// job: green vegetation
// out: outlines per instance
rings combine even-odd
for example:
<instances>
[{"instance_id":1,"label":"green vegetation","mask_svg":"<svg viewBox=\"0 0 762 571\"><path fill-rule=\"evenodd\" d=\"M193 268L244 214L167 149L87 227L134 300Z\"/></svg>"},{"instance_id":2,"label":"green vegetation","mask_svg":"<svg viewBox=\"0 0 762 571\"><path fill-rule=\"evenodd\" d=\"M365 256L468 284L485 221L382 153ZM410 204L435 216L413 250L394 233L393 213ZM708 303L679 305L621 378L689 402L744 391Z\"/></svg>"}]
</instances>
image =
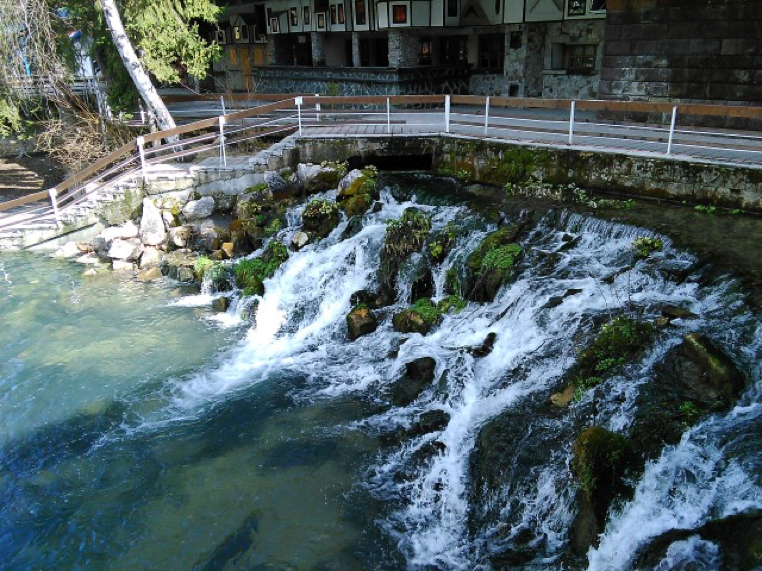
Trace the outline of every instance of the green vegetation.
<instances>
[{"instance_id":1,"label":"green vegetation","mask_svg":"<svg viewBox=\"0 0 762 571\"><path fill-rule=\"evenodd\" d=\"M578 375L574 382L576 387L575 400L579 400L584 392L596 386L609 374L619 367L635 358L653 340L655 329L650 323L634 320L625 316L621 316L608 323L604 324L600 332L589 346L580 353L577 360Z\"/></svg>"},{"instance_id":2,"label":"green vegetation","mask_svg":"<svg viewBox=\"0 0 762 571\"><path fill-rule=\"evenodd\" d=\"M488 272L495 272L503 279L509 274L524 251L521 246L517 244L508 244L508 245L497 247L488 251L484 257L477 273L480 276Z\"/></svg>"},{"instance_id":3,"label":"green vegetation","mask_svg":"<svg viewBox=\"0 0 762 571\"><path fill-rule=\"evenodd\" d=\"M428 251L434 264L438 264L442 262L450 251L455 243L457 234L457 228L453 222L449 222L442 231L436 234L428 244Z\"/></svg>"},{"instance_id":4,"label":"green vegetation","mask_svg":"<svg viewBox=\"0 0 762 571\"><path fill-rule=\"evenodd\" d=\"M717 209L715 206L711 205L696 205L693 210L707 214L714 214Z\"/></svg>"},{"instance_id":5,"label":"green vegetation","mask_svg":"<svg viewBox=\"0 0 762 571\"><path fill-rule=\"evenodd\" d=\"M633 467L635 455L632 444L626 437L597 426L593 426L582 433L573 444L572 451L573 456L571 467L582 488L594 504L607 508L610 501L624 487L624 479L628 471Z\"/></svg>"},{"instance_id":6,"label":"green vegetation","mask_svg":"<svg viewBox=\"0 0 762 571\"><path fill-rule=\"evenodd\" d=\"M413 252L421 249L430 231L430 218L414 208L407 208L400 219L387 221L386 238L383 251L386 255L403 259Z\"/></svg>"},{"instance_id":7,"label":"green vegetation","mask_svg":"<svg viewBox=\"0 0 762 571\"><path fill-rule=\"evenodd\" d=\"M302 214L302 218L304 230L311 233L318 238L323 238L327 237L340 221L339 207L336 203L321 199L317 199L310 202L305 208Z\"/></svg>"},{"instance_id":8,"label":"green vegetation","mask_svg":"<svg viewBox=\"0 0 762 571\"><path fill-rule=\"evenodd\" d=\"M236 285L243 290L243 296L258 295L264 295L264 280L273 276L276 271L288 258L288 252L286 246L279 242L273 240L268 245L264 253L260 257L252 259L241 260L236 267Z\"/></svg>"},{"instance_id":9,"label":"green vegetation","mask_svg":"<svg viewBox=\"0 0 762 571\"><path fill-rule=\"evenodd\" d=\"M700 418L707 413L707 408L703 405L694 401L684 401L679 405L678 413L682 426L687 429L697 423Z\"/></svg>"},{"instance_id":10,"label":"green vegetation","mask_svg":"<svg viewBox=\"0 0 762 571\"><path fill-rule=\"evenodd\" d=\"M663 249L663 243L661 239L648 237L641 237L634 240L632 244L637 253L637 257L643 259L648 258L653 252L662 251Z\"/></svg>"},{"instance_id":11,"label":"green vegetation","mask_svg":"<svg viewBox=\"0 0 762 571\"><path fill-rule=\"evenodd\" d=\"M393 326L396 331L403 333L418 333L425 335L435 326L441 321L442 315L435 304L429 299L425 298L421 298L408 308L395 314L392 319Z\"/></svg>"},{"instance_id":12,"label":"green vegetation","mask_svg":"<svg viewBox=\"0 0 762 571\"><path fill-rule=\"evenodd\" d=\"M467 301L458 295L449 295L438 302L437 309L440 314L446 314L452 311L456 314L460 313L467 305Z\"/></svg>"},{"instance_id":13,"label":"green vegetation","mask_svg":"<svg viewBox=\"0 0 762 571\"><path fill-rule=\"evenodd\" d=\"M204 276L209 268L216 264L206 256L200 256L194 263L194 273L199 280L203 280Z\"/></svg>"},{"instance_id":14,"label":"green vegetation","mask_svg":"<svg viewBox=\"0 0 762 571\"><path fill-rule=\"evenodd\" d=\"M460 294L460 278L458 270L456 266L452 266L446 271L445 276L445 292L452 294Z\"/></svg>"},{"instance_id":15,"label":"green vegetation","mask_svg":"<svg viewBox=\"0 0 762 571\"><path fill-rule=\"evenodd\" d=\"M8 137L22 130L23 123L18 109L16 106L5 99L0 99L0 137Z\"/></svg>"}]
</instances>

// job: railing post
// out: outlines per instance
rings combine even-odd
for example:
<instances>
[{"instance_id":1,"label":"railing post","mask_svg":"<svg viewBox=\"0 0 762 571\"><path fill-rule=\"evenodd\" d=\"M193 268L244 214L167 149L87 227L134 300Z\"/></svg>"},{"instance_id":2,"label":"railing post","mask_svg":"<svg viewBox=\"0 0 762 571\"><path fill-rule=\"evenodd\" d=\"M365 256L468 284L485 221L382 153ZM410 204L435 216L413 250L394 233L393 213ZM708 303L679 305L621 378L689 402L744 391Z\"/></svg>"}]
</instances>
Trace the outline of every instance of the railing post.
<instances>
[{"instance_id":1,"label":"railing post","mask_svg":"<svg viewBox=\"0 0 762 571\"><path fill-rule=\"evenodd\" d=\"M486 136L488 132L489 120L490 98L489 96L486 97L485 112L485 119L484 132L485 136Z\"/></svg>"},{"instance_id":2,"label":"railing post","mask_svg":"<svg viewBox=\"0 0 762 571\"><path fill-rule=\"evenodd\" d=\"M450 133L450 107L451 103L450 99L450 95L445 95L445 129L446 133Z\"/></svg>"},{"instance_id":3,"label":"railing post","mask_svg":"<svg viewBox=\"0 0 762 571\"><path fill-rule=\"evenodd\" d=\"M141 120L141 125L145 125L146 124L145 111L143 106L142 103L139 103L140 114Z\"/></svg>"},{"instance_id":4,"label":"railing post","mask_svg":"<svg viewBox=\"0 0 762 571\"><path fill-rule=\"evenodd\" d=\"M321 106L319 102L316 102L315 106L316 116L316 120L319 124L320 120L320 116ZM320 94L315 94L315 97L318 98L320 97Z\"/></svg>"},{"instance_id":5,"label":"railing post","mask_svg":"<svg viewBox=\"0 0 762 571\"><path fill-rule=\"evenodd\" d=\"M301 97L296 97L295 100L297 108L298 124L299 136L301 137L303 133L302 129L302 125L301 108L303 102L303 98L300 96Z\"/></svg>"},{"instance_id":6,"label":"railing post","mask_svg":"<svg viewBox=\"0 0 762 571\"><path fill-rule=\"evenodd\" d=\"M571 145L573 144L574 120L575 116L575 110L576 102L572 100L571 105L570 112L569 131L569 135L568 144Z\"/></svg>"},{"instance_id":7,"label":"railing post","mask_svg":"<svg viewBox=\"0 0 762 571\"><path fill-rule=\"evenodd\" d=\"M387 126L387 134L391 134L390 112L390 99L388 96L386 99L386 104Z\"/></svg>"},{"instance_id":8,"label":"railing post","mask_svg":"<svg viewBox=\"0 0 762 571\"><path fill-rule=\"evenodd\" d=\"M147 168L146 164L144 147L145 145L144 137L140 136L136 138L142 172L142 175L145 181L147 173Z\"/></svg>"},{"instance_id":9,"label":"railing post","mask_svg":"<svg viewBox=\"0 0 762 571\"><path fill-rule=\"evenodd\" d=\"M220 162L223 166L227 166L226 156L225 139L224 131L225 117L223 116L219 116L220 145Z\"/></svg>"},{"instance_id":10,"label":"railing post","mask_svg":"<svg viewBox=\"0 0 762 571\"><path fill-rule=\"evenodd\" d=\"M220 97L220 101L221 109L222 113L220 114L224 115L226 114L226 110L225 106L224 97L222 94Z\"/></svg>"},{"instance_id":11,"label":"railing post","mask_svg":"<svg viewBox=\"0 0 762 571\"><path fill-rule=\"evenodd\" d=\"M677 111L678 107L674 105L672 112L670 128L669 134L667 151L667 155L671 155L672 151L673 143L674 133L676 122Z\"/></svg>"},{"instance_id":12,"label":"railing post","mask_svg":"<svg viewBox=\"0 0 762 571\"><path fill-rule=\"evenodd\" d=\"M61 227L60 216L59 211L57 203L57 191L54 187L48 190L48 191L53 209L57 227Z\"/></svg>"}]
</instances>

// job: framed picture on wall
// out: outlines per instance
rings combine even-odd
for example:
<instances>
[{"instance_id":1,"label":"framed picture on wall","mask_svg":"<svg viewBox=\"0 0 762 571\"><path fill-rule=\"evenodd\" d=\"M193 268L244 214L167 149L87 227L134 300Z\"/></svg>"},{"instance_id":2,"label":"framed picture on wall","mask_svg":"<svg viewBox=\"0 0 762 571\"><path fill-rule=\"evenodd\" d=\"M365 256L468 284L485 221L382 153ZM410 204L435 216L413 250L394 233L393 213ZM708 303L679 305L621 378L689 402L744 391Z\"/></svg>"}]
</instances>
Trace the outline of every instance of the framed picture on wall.
<instances>
[{"instance_id":1,"label":"framed picture on wall","mask_svg":"<svg viewBox=\"0 0 762 571\"><path fill-rule=\"evenodd\" d=\"M310 7L308 6L304 6L303 9L303 23L305 26L309 26L311 22L311 18Z\"/></svg>"},{"instance_id":2,"label":"framed picture on wall","mask_svg":"<svg viewBox=\"0 0 762 571\"><path fill-rule=\"evenodd\" d=\"M270 27L271 33L279 33L279 22L278 18L271 18L270 21Z\"/></svg>"},{"instance_id":3,"label":"framed picture on wall","mask_svg":"<svg viewBox=\"0 0 762 571\"><path fill-rule=\"evenodd\" d=\"M330 6L330 21L332 25L336 25L337 23L337 8L335 4L334 4Z\"/></svg>"},{"instance_id":4,"label":"framed picture on wall","mask_svg":"<svg viewBox=\"0 0 762 571\"><path fill-rule=\"evenodd\" d=\"M573 16L580 16L585 15L586 11L586 0L568 0L568 15Z\"/></svg>"},{"instance_id":5,"label":"framed picture on wall","mask_svg":"<svg viewBox=\"0 0 762 571\"><path fill-rule=\"evenodd\" d=\"M298 12L296 7L292 7L289 12L290 18L290 22L291 26L298 26Z\"/></svg>"},{"instance_id":6,"label":"framed picture on wall","mask_svg":"<svg viewBox=\"0 0 762 571\"><path fill-rule=\"evenodd\" d=\"M345 24L344 6L343 4L338 4L338 23L340 24Z\"/></svg>"},{"instance_id":7,"label":"framed picture on wall","mask_svg":"<svg viewBox=\"0 0 762 571\"><path fill-rule=\"evenodd\" d=\"M408 11L406 5L393 5L392 10L392 24L406 24L408 21Z\"/></svg>"}]
</instances>

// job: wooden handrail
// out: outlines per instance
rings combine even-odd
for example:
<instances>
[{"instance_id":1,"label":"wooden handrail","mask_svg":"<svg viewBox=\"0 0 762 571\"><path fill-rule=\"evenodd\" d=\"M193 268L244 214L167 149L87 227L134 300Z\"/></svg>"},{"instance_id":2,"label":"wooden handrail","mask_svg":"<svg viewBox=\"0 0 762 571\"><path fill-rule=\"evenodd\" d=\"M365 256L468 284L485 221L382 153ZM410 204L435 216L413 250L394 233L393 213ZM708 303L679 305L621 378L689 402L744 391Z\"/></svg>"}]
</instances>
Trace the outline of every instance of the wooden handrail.
<instances>
[{"instance_id":1,"label":"wooden handrail","mask_svg":"<svg viewBox=\"0 0 762 571\"><path fill-rule=\"evenodd\" d=\"M113 163L116 159L120 159L132 151L136 151L136 142L132 141L120 147L108 155L104 157L60 183L54 188L59 195L63 191L70 188L90 175Z\"/></svg>"},{"instance_id":2,"label":"wooden handrail","mask_svg":"<svg viewBox=\"0 0 762 571\"><path fill-rule=\"evenodd\" d=\"M219 101L220 97L224 97L224 101L279 101L284 100L298 96L314 96L314 93L304 94L293 93L285 94L255 94L239 93L227 94L215 93L213 94L199 94L171 95L161 96L162 100L166 103L173 103L199 101Z\"/></svg>"},{"instance_id":3,"label":"wooden handrail","mask_svg":"<svg viewBox=\"0 0 762 571\"><path fill-rule=\"evenodd\" d=\"M47 190L43 191L21 197L10 201L0 202L0 211L4 211L15 207L34 202L38 201L42 199L49 198L49 194Z\"/></svg>"}]
</instances>

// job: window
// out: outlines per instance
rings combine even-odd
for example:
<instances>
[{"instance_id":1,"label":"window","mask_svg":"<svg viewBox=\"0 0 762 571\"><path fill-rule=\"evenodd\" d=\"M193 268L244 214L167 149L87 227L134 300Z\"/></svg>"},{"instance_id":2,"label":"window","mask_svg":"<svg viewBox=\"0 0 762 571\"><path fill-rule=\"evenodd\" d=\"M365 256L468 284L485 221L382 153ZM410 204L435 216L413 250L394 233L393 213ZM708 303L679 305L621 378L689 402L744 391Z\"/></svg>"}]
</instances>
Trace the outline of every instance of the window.
<instances>
[{"instance_id":1,"label":"window","mask_svg":"<svg viewBox=\"0 0 762 571\"><path fill-rule=\"evenodd\" d=\"M567 71L574 72L591 72L595 69L596 51L597 46L592 44L586 45L567 45L565 61Z\"/></svg>"},{"instance_id":2,"label":"window","mask_svg":"<svg viewBox=\"0 0 762 571\"><path fill-rule=\"evenodd\" d=\"M467 47L467 36L451 36L447 37L442 37L440 47L441 63L445 65L450 65L467 64L468 60Z\"/></svg>"},{"instance_id":3,"label":"window","mask_svg":"<svg viewBox=\"0 0 762 571\"><path fill-rule=\"evenodd\" d=\"M478 67L481 69L498 70L502 70L504 66L504 36L500 35L483 35L479 37L479 52Z\"/></svg>"},{"instance_id":4,"label":"window","mask_svg":"<svg viewBox=\"0 0 762 571\"><path fill-rule=\"evenodd\" d=\"M335 4L330 6L330 20L332 25L336 25L337 23L337 9Z\"/></svg>"},{"instance_id":5,"label":"window","mask_svg":"<svg viewBox=\"0 0 762 571\"><path fill-rule=\"evenodd\" d=\"M291 26L298 26L298 15L297 8L293 6L290 10L290 22Z\"/></svg>"},{"instance_id":6,"label":"window","mask_svg":"<svg viewBox=\"0 0 762 571\"><path fill-rule=\"evenodd\" d=\"M392 24L407 24L407 5L394 5L392 8L393 12L392 17Z\"/></svg>"},{"instance_id":7,"label":"window","mask_svg":"<svg viewBox=\"0 0 762 571\"><path fill-rule=\"evenodd\" d=\"M432 62L432 43L430 38L421 38L420 42L419 65L430 65Z\"/></svg>"},{"instance_id":8,"label":"window","mask_svg":"<svg viewBox=\"0 0 762 571\"><path fill-rule=\"evenodd\" d=\"M239 23L240 24L233 27L233 37L235 43L249 43L249 30L247 25Z\"/></svg>"},{"instance_id":9,"label":"window","mask_svg":"<svg viewBox=\"0 0 762 571\"><path fill-rule=\"evenodd\" d=\"M344 6L343 4L338 4L338 23L340 24L345 24Z\"/></svg>"},{"instance_id":10,"label":"window","mask_svg":"<svg viewBox=\"0 0 762 571\"><path fill-rule=\"evenodd\" d=\"M355 20L357 25L361 26L366 24L365 0L355 0Z\"/></svg>"},{"instance_id":11,"label":"window","mask_svg":"<svg viewBox=\"0 0 762 571\"><path fill-rule=\"evenodd\" d=\"M325 18L325 13L318 13L317 16L317 25L318 29L325 29L326 25Z\"/></svg>"},{"instance_id":12,"label":"window","mask_svg":"<svg viewBox=\"0 0 762 571\"><path fill-rule=\"evenodd\" d=\"M585 15L586 11L586 6L587 0L568 0L567 7L568 5L568 16L581 16Z\"/></svg>"},{"instance_id":13,"label":"window","mask_svg":"<svg viewBox=\"0 0 762 571\"><path fill-rule=\"evenodd\" d=\"M604 11L607 9L606 4L606 0L592 0L591 11Z\"/></svg>"},{"instance_id":14,"label":"window","mask_svg":"<svg viewBox=\"0 0 762 571\"><path fill-rule=\"evenodd\" d=\"M459 0L447 0L447 9L446 14L448 18L454 18L458 17Z\"/></svg>"},{"instance_id":15,"label":"window","mask_svg":"<svg viewBox=\"0 0 762 571\"><path fill-rule=\"evenodd\" d=\"M311 22L311 18L310 7L308 6L304 6L303 11L303 23L305 26L309 26Z\"/></svg>"},{"instance_id":16,"label":"window","mask_svg":"<svg viewBox=\"0 0 762 571\"><path fill-rule=\"evenodd\" d=\"M222 45L227 43L226 31L223 29L219 29L216 33L216 43Z\"/></svg>"},{"instance_id":17,"label":"window","mask_svg":"<svg viewBox=\"0 0 762 571\"><path fill-rule=\"evenodd\" d=\"M276 18L271 18L270 21L270 25L271 33L279 33L279 20Z\"/></svg>"}]
</instances>

